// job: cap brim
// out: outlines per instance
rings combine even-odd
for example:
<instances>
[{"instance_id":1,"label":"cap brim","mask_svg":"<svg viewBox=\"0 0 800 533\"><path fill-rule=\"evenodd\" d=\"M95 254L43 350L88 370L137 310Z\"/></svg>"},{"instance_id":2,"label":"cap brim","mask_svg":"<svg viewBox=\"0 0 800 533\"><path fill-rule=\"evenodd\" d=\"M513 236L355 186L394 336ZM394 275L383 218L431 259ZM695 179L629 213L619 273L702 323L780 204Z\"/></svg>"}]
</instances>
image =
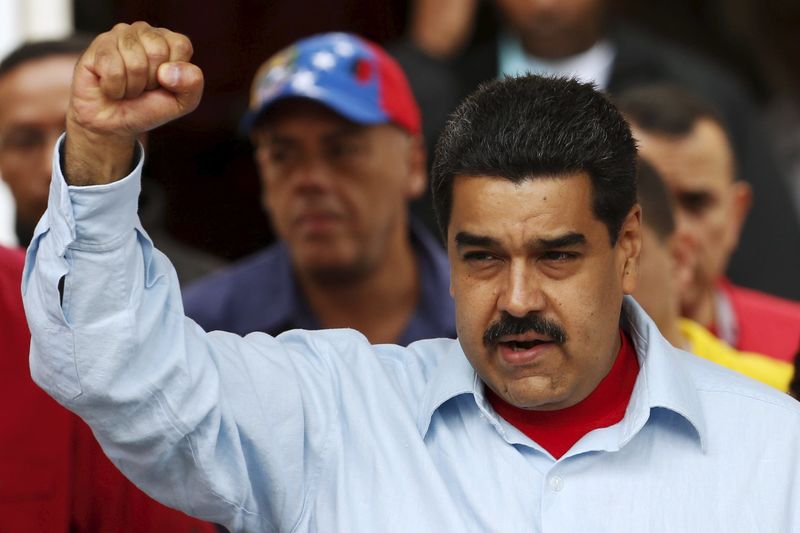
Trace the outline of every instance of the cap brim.
<instances>
[{"instance_id":1,"label":"cap brim","mask_svg":"<svg viewBox=\"0 0 800 533\"><path fill-rule=\"evenodd\" d=\"M264 101L256 108L252 108L244 114L239 124L239 130L242 135L248 135L257 122L272 106L281 101L291 99L298 99L307 100L321 104L346 119L357 124L368 125L383 124L391 122L388 117L383 111L375 111L379 107L376 103L371 110L366 108L362 101L353 98L348 93L333 91L326 89L321 94L317 96L299 92L291 88L291 84L287 84L286 88L278 92L270 98Z\"/></svg>"}]
</instances>

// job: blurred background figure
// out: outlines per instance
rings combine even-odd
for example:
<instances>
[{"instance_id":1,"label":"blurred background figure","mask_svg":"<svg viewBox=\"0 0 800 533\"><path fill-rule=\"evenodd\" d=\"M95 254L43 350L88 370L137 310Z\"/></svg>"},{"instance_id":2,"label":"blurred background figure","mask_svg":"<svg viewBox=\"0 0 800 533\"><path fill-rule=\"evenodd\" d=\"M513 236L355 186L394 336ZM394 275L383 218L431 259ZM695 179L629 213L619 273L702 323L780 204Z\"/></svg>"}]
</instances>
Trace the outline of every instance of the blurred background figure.
<instances>
[{"instance_id":1,"label":"blurred background figure","mask_svg":"<svg viewBox=\"0 0 800 533\"><path fill-rule=\"evenodd\" d=\"M92 39L85 36L73 36L65 39L27 43L15 49L0 62L0 175L10 188L15 204L15 226L17 241L22 247L29 244L35 226L47 207L53 146L64 128L73 68L79 56ZM189 248L171 237L163 227L164 205L163 195L155 181L146 180L140 207L140 215L145 229L175 264L180 281L184 283L208 273L221 265L222 261Z\"/></svg>"},{"instance_id":2,"label":"blurred background figure","mask_svg":"<svg viewBox=\"0 0 800 533\"><path fill-rule=\"evenodd\" d=\"M691 235L677 231L673 206L670 193L657 170L644 159L640 159L638 170L639 201L643 209L642 247L637 288L633 295L655 322L663 334L673 345L770 385L782 391L787 391L793 374L793 367L791 363L774 359L761 354L737 351L694 320L681 317L681 296L692 284L697 251L697 244Z\"/></svg>"},{"instance_id":3,"label":"blurred background figure","mask_svg":"<svg viewBox=\"0 0 800 533\"><path fill-rule=\"evenodd\" d=\"M735 156L722 124L710 106L683 89L669 85L649 85L627 91L616 100L617 105L630 122L642 156L652 163L663 177L676 200L678 231L691 237L697 244L697 258L691 282L682 293L681 306L683 315L700 323L737 349L761 353L790 363L800 340L800 303L782 299L734 284L725 277L727 264L738 243L751 201L751 186L737 178ZM782 241L779 234L764 233L761 238L780 254L785 248L799 248L788 241Z\"/></svg>"},{"instance_id":4,"label":"blurred background figure","mask_svg":"<svg viewBox=\"0 0 800 533\"><path fill-rule=\"evenodd\" d=\"M73 69L78 57L90 42L88 38L78 36L61 40L22 45L0 61L0 175L10 189L15 203L15 230L18 243L22 246L27 246L32 236L34 228L47 206L53 148L58 137L63 131Z\"/></svg>"},{"instance_id":5,"label":"blurred background figure","mask_svg":"<svg viewBox=\"0 0 800 533\"><path fill-rule=\"evenodd\" d=\"M222 330L243 334L259 330L274 335L292 328L314 329L348 327L362 331L371 342L408 344L418 339L455 336L453 302L449 294L449 266L444 252L423 225L408 217L408 202L424 193L427 183L425 151L420 131L420 114L407 82L397 63L380 47L351 34L329 33L301 40L266 61L253 79L250 110L243 123L253 142L262 183L262 201L280 241L257 254L190 287L184 294L186 313L207 330Z\"/></svg>"},{"instance_id":6,"label":"blurred background figure","mask_svg":"<svg viewBox=\"0 0 800 533\"><path fill-rule=\"evenodd\" d=\"M81 533L212 533L215 528L155 502L128 481L105 456L88 426L76 416L59 405L32 382L28 362L30 336L24 313L20 290L24 257L23 250L0 247L0 376L0 437L0 532Z\"/></svg>"},{"instance_id":7,"label":"blurred background figure","mask_svg":"<svg viewBox=\"0 0 800 533\"><path fill-rule=\"evenodd\" d=\"M735 280L745 285L787 297L800 298L800 286L796 274L800 269L800 246L779 249L764 242L763 236L768 233L781 242L800 243L800 223L763 132L754 103L740 84L719 67L613 16L611 0L495 0L497 24L495 32L470 39L478 13L484 13L478 0L417 0L413 6L407 39L393 49L408 74L422 108L425 133L429 140L435 140L450 109L482 81L504 75L516 75L527 72L550 75L576 76L614 94L638 85L655 82L674 82L712 100L718 108L737 157L737 172L756 191L748 225L742 235L740 248L730 261L729 274Z\"/></svg>"}]
</instances>

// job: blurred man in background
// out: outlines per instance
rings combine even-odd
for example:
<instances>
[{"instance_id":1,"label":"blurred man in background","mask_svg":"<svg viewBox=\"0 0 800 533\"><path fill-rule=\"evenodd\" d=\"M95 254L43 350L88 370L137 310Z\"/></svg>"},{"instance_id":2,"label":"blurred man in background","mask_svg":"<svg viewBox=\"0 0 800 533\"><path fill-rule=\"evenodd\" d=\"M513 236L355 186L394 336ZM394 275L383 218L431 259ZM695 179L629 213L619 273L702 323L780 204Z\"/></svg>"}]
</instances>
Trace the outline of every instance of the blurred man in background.
<instances>
[{"instance_id":1,"label":"blurred man in background","mask_svg":"<svg viewBox=\"0 0 800 533\"><path fill-rule=\"evenodd\" d=\"M682 294L682 314L702 324L732 346L740 350L758 352L790 363L800 341L800 304L735 285L725 277L727 264L737 245L751 202L751 190L748 184L737 178L735 157L726 133L712 108L681 88L667 85L651 85L628 91L616 100L620 109L631 123L640 147L640 153L658 169L675 198L679 231L690 235L697 245L697 258L691 282ZM779 252L798 248L797 243L781 241L776 235L766 234L761 237Z\"/></svg>"},{"instance_id":2,"label":"blurred man in background","mask_svg":"<svg viewBox=\"0 0 800 533\"><path fill-rule=\"evenodd\" d=\"M257 330L275 335L292 328L309 329L351 327L363 332L372 342L406 344L424 338L456 336L446 256L430 233L408 215L408 201L422 194L427 184L426 160L417 105L400 68L380 47L353 35L334 33L301 40L266 61L253 80L251 108L242 124L254 143L263 190L263 202L281 242L188 288L184 297L187 314L207 330L231 331L243 335Z\"/></svg>"},{"instance_id":3,"label":"blurred man in background","mask_svg":"<svg viewBox=\"0 0 800 533\"><path fill-rule=\"evenodd\" d=\"M64 130L66 110L68 106L71 77L77 59L90 42L89 38L77 36L69 39L22 45L0 62L0 176L8 184L14 198L16 210L16 234L20 245L28 246L35 226L47 206L52 153L56 140Z\"/></svg>"},{"instance_id":4,"label":"blurred man in background","mask_svg":"<svg viewBox=\"0 0 800 533\"><path fill-rule=\"evenodd\" d=\"M770 385L785 392L793 373L793 367L789 362L779 361L761 354L737 351L719 339L697 322L680 316L680 296L691 284L697 252L692 236L676 231L673 209L670 193L656 169L645 160L640 158L638 169L638 197L643 210L642 227L642 247L639 266L639 281L633 295L655 322L664 336L675 346Z\"/></svg>"},{"instance_id":5,"label":"blurred man in background","mask_svg":"<svg viewBox=\"0 0 800 533\"><path fill-rule=\"evenodd\" d=\"M786 297L800 299L800 284L796 275L800 268L800 246L776 248L770 242L800 243L800 223L771 152L759 127L754 103L738 81L716 66L676 46L613 18L609 0L495 0L488 8L495 8L500 23L493 35L479 35L470 42L471 30L479 13L492 15L481 9L479 0L417 0L414 4L409 38L393 49L406 72L422 108L425 134L432 141L436 139L451 109L481 82L501 76L527 73L572 76L591 82L613 95L643 83L666 82L677 83L714 102L718 108L736 154L738 175L753 187L756 198L737 253L732 256L729 272L733 279L748 286ZM769 234L774 241L766 241L763 236Z\"/></svg>"},{"instance_id":6,"label":"blurred man in background","mask_svg":"<svg viewBox=\"0 0 800 533\"><path fill-rule=\"evenodd\" d=\"M47 206L52 153L57 138L64 130L72 73L77 59L91 41L90 37L77 35L63 40L45 41L23 44L0 61L0 175L9 186L15 201L16 213L15 225L18 243L24 247L28 245L36 225ZM175 265L181 282L185 283L204 275L221 266L221 261L188 247L172 238L163 227L164 201L158 184L152 180L145 180L140 206L143 225Z\"/></svg>"}]
</instances>

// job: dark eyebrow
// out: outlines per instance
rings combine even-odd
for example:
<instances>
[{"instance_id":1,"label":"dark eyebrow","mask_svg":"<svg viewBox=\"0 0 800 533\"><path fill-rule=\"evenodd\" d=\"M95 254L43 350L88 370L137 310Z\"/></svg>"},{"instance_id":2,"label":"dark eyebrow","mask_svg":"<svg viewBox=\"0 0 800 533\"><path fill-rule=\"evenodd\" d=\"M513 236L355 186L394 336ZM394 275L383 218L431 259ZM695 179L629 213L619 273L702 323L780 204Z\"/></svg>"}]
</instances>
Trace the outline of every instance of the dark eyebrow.
<instances>
[{"instance_id":1,"label":"dark eyebrow","mask_svg":"<svg viewBox=\"0 0 800 533\"><path fill-rule=\"evenodd\" d=\"M585 245L587 241L586 238L583 234L575 232L570 232L563 235L551 238L543 239L536 239L531 243L530 247L536 249L543 249L566 248L581 245Z\"/></svg>"},{"instance_id":2,"label":"dark eyebrow","mask_svg":"<svg viewBox=\"0 0 800 533\"><path fill-rule=\"evenodd\" d=\"M583 234L576 232L571 232L552 238L541 238L533 240L529 243L528 247L535 250L564 248L585 245L587 241ZM456 234L455 239L456 247L474 246L488 248L498 248L501 246L499 241L491 237L473 234L468 232L463 231Z\"/></svg>"},{"instance_id":3,"label":"dark eyebrow","mask_svg":"<svg viewBox=\"0 0 800 533\"><path fill-rule=\"evenodd\" d=\"M499 247L499 241L491 237L478 235L463 231L456 234L455 239L456 247L460 248L466 246L488 247L491 248Z\"/></svg>"}]
</instances>

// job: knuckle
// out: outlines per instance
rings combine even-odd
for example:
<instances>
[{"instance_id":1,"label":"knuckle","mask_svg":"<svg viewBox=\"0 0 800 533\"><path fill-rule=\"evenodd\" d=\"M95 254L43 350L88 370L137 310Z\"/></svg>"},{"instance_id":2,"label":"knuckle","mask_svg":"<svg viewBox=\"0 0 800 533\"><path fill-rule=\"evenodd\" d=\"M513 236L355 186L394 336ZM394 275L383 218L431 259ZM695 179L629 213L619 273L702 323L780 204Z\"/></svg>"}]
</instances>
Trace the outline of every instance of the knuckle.
<instances>
[{"instance_id":1,"label":"knuckle","mask_svg":"<svg viewBox=\"0 0 800 533\"><path fill-rule=\"evenodd\" d=\"M120 47L126 50L134 50L140 45L139 40L135 34L127 32L121 36L119 41Z\"/></svg>"},{"instance_id":2,"label":"knuckle","mask_svg":"<svg viewBox=\"0 0 800 533\"><path fill-rule=\"evenodd\" d=\"M190 57L193 53L193 46L191 42L188 37L179 34L176 37L172 45L176 52L183 56Z\"/></svg>"},{"instance_id":3,"label":"knuckle","mask_svg":"<svg viewBox=\"0 0 800 533\"><path fill-rule=\"evenodd\" d=\"M112 28L111 32L116 32L127 31L130 27L131 26L125 23L116 23Z\"/></svg>"},{"instance_id":4,"label":"knuckle","mask_svg":"<svg viewBox=\"0 0 800 533\"><path fill-rule=\"evenodd\" d=\"M138 31L147 31L153 28L152 27L151 25L144 21L137 21L131 24L131 28Z\"/></svg>"},{"instance_id":5,"label":"knuckle","mask_svg":"<svg viewBox=\"0 0 800 533\"><path fill-rule=\"evenodd\" d=\"M159 34L155 32L148 32L141 35L144 42L146 54L151 61L162 62L169 58L169 47L165 39Z\"/></svg>"}]
</instances>

